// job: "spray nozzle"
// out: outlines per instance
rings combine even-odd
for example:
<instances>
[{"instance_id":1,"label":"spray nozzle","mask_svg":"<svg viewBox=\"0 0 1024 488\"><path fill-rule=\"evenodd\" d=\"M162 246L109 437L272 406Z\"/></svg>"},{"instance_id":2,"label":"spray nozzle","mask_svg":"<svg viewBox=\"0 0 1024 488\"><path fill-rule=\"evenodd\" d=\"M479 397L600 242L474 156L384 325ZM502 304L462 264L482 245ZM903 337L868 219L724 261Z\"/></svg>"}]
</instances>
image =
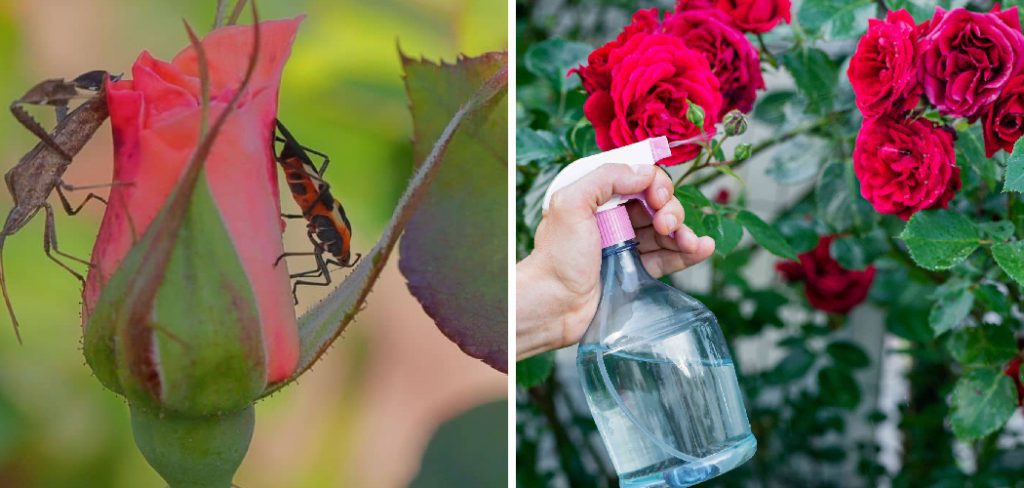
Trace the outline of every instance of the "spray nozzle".
<instances>
[{"instance_id":1,"label":"spray nozzle","mask_svg":"<svg viewBox=\"0 0 1024 488\"><path fill-rule=\"evenodd\" d=\"M582 158L571 163L558 174L547 189L543 202L543 209L547 209L553 194L560 189L570 185L591 172L607 164L626 164L632 166L654 165L659 161L671 155L671 145L666 137L662 136L647 139L636 143ZM598 222L602 237L603 245L609 240L617 243L616 239L632 238L632 227L623 206L630 200L639 200L648 214L653 217L654 213L643 194L632 194L628 195L615 195L597 208Z\"/></svg>"}]
</instances>

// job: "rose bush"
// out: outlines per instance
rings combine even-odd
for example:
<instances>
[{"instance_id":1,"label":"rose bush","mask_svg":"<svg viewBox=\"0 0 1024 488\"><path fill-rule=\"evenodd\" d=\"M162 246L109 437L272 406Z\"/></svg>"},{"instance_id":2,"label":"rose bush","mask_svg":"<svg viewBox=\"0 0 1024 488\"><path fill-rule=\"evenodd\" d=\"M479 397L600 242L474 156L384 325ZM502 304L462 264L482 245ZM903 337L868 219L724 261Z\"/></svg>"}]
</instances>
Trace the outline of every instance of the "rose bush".
<instances>
[{"instance_id":1,"label":"rose bush","mask_svg":"<svg viewBox=\"0 0 1024 488\"><path fill-rule=\"evenodd\" d=\"M596 94L612 107L612 84L651 73L638 62L623 68L616 53L641 36L670 35L683 42L659 44L658 57L685 48L704 54L722 97L722 112L700 112L662 103L671 97L630 97L679 122L715 118L719 126L668 162L689 227L716 240L716 253L706 268L674 283L700 283L690 292L714 311L736 357L750 422L759 442L754 460L721 477L719 486L813 486L840 478L854 486L1011 485L1024 478L1024 464L1010 460L1017 446L1009 419L1019 415L1023 324L1019 310L1024 292L1024 160L1021 43L1018 2L961 2L938 9L937 1L844 2L804 0L791 13L789 1L682 0L662 19L647 8L634 12L593 0L550 17L551 11L521 3L519 38L527 70L520 71L517 128L517 245L521 257L529 252L540 212L537 202L557 171L574 159L655 134L677 139L693 131L665 132L664 126L648 123L631 138L608 141L602 133L609 117L592 118ZM611 486L599 447L578 445L594 428L578 420L587 410L564 391L579 387L560 362L547 355L519 363L519 474L525 486L547 486L554 479L581 486ZM597 3L632 22L608 31L587 19ZM902 448L889 451L875 429L882 422L898 431ZM553 83L541 67L560 73L576 68L582 86ZM755 51L767 87L761 92L746 47ZM896 370L902 394L895 404L877 394L891 389ZM748 132L729 108L744 110L752 95ZM975 446L969 471L962 463L963 445ZM555 30L598 45L549 38ZM764 273L765 253L778 271Z\"/></svg>"}]
</instances>

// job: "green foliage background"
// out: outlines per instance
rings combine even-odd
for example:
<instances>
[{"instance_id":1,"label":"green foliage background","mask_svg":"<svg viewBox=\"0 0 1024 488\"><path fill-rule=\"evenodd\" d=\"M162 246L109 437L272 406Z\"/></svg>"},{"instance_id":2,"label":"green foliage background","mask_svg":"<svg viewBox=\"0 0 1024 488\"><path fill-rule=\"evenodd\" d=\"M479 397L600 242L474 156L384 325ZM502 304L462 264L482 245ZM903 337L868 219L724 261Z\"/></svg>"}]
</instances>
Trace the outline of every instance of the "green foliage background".
<instances>
[{"instance_id":1,"label":"green foliage background","mask_svg":"<svg viewBox=\"0 0 1024 488\"><path fill-rule=\"evenodd\" d=\"M1012 380L1001 371L1018 352L1014 336L1022 330L1020 287L1024 271L1022 205L1018 175L1024 174L1024 143L1012 155L985 159L979 129L957 121L957 160L964 186L948 210L920 212L907 224L893 216L879 216L861 196L850 159L861 120L845 73L848 60L870 17L883 17L886 9L908 8L919 22L931 17L936 5L989 11L993 2L911 0L861 1L805 0L793 2L793 22L763 36L762 63L768 83L752 114L752 130L735 141L752 145L752 159L731 165L733 170L756 161L792 202L766 223L747 210L766 211L749 200L746 185L708 167L689 174L690 163L670 170L690 228L717 241L707 289L694 295L714 310L733 351L759 451L747 464L707 484L717 486L1020 486L1024 477L1024 442L1007 421L1018 412ZM585 95L576 77L564 78L565 71L585 61L588 52L615 37L635 9L655 7L672 10L674 1L522 0L517 2L517 252L520 259L530 253L544 191L556 173L568 162L597 151L591 126L581 113ZM518 478L520 487L550 486L556 480L571 486L618 486L573 373L571 361L558 361L550 353L518 363ZM814 249L820 235L840 234L830 247L831 256L849 270L875 265L877 273L861 320L817 312L809 308L800 285L784 285L762 264ZM880 354L874 357L850 338L854 324L877 326L884 335ZM891 391L895 381L907 388L895 412L878 409L878 391L865 390L864 375L876 375L872 388ZM742 343L774 349L779 359L766 367L744 367L744 363L762 363L767 351L743 355ZM896 431L886 464L882 464L879 429L884 423ZM708 200L725 181L734 190L729 204Z\"/></svg>"},{"instance_id":2,"label":"green foliage background","mask_svg":"<svg viewBox=\"0 0 1024 488\"><path fill-rule=\"evenodd\" d=\"M306 14L282 83L280 117L304 143L334 156L327 178L355 226L355 249L366 249L376 240L406 183L412 167L411 123L397 48L411 56L453 60L458 53L473 55L506 48L507 4L491 0L444 0L426 3L409 0L361 1L306 0L290 2L261 1L261 17L267 19ZM41 217L7 242L5 252L9 284L23 327L24 346L18 346L3 320L0 331L0 487L120 487L163 486L133 445L125 404L101 387L84 363L80 342L79 294L75 280L47 260L41 250L42 222ZM187 18L201 35L212 23L214 0L173 1L93 0L86 2L30 2L0 0L0 100L12 100L43 78L72 77L91 68L125 73L143 48L166 60L188 43L180 19ZM347 356L329 361L337 370L328 374L345 387L322 393L323 405L336 409L321 431L335 436L330 444L269 431L271 425L286 423L289 402L295 401L294 386L261 403L256 410L265 434L257 426L256 445L269 443L302 452L315 468L286 474L291 486L333 486L356 478L353 466L339 466L335 460L359 448L341 434L352 434L360 419L361 397L370 387L364 378L371 364L368 329L379 325L365 318L345 335L345 345L332 351ZM82 185L110 180L109 124L75 161L67 180ZM62 249L77 256L89 256L102 208L89 206L78 218L56 217ZM37 142L10 117L0 116L0 154L7 168ZM282 478L275 465L244 464L237 483L246 488L268 486L269 480ZM460 437L471 443L484 433L462 429L444 436L441 443ZM0 208L9 208L10 198L4 193ZM504 423L504 412L487 417ZM47 125L53 118L33 111Z\"/></svg>"}]
</instances>

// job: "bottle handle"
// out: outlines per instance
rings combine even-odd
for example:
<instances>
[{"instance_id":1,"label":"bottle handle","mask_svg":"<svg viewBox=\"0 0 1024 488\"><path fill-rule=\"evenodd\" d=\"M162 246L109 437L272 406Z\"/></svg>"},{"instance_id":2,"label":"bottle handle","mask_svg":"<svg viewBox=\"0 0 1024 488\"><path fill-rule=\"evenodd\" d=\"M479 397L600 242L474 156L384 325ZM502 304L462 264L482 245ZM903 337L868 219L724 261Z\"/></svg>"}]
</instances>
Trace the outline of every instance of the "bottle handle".
<instances>
[{"instance_id":1,"label":"bottle handle","mask_svg":"<svg viewBox=\"0 0 1024 488\"><path fill-rule=\"evenodd\" d=\"M653 221L655 215L655 211L651 208L646 199L646 196L640 193L636 193L634 194L624 195L620 196L621 200L625 202L631 200L638 200L641 204L646 213L650 216ZM675 240L676 234L675 230L667 235L671 238Z\"/></svg>"}]
</instances>

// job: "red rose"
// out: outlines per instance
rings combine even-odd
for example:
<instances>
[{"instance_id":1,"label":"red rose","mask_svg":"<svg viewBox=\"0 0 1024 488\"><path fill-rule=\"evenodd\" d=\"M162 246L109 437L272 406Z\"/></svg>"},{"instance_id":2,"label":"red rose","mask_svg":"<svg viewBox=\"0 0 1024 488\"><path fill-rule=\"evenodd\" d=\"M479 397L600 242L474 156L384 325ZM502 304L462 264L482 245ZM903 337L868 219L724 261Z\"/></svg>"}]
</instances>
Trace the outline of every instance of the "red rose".
<instances>
[{"instance_id":1,"label":"red rose","mask_svg":"<svg viewBox=\"0 0 1024 488\"><path fill-rule=\"evenodd\" d=\"M853 155L854 169L861 186L861 194L881 214L895 214L907 221L913 213L921 210L940 207L945 208L961 186L959 167L956 166L952 132L939 127L924 119L911 120L885 116L865 121L857 137Z\"/></svg>"},{"instance_id":2,"label":"red rose","mask_svg":"<svg viewBox=\"0 0 1024 488\"><path fill-rule=\"evenodd\" d=\"M659 14L657 8L639 10L634 13L631 24L627 25L615 40L609 42L592 52L588 57L588 65L569 70L568 75L576 74L580 76L583 87L589 94L601 90L606 91L610 89L612 67L608 62L609 55L628 41L633 36L640 33L651 33L656 31L660 24Z\"/></svg>"},{"instance_id":3,"label":"red rose","mask_svg":"<svg viewBox=\"0 0 1024 488\"><path fill-rule=\"evenodd\" d=\"M761 72L758 52L742 33L726 24L714 11L684 11L666 17L663 26L663 31L681 38L687 47L701 52L708 61L712 71L719 80L723 101L720 117L735 109L749 113L753 108L756 97L756 90L766 88Z\"/></svg>"},{"instance_id":4,"label":"red rose","mask_svg":"<svg viewBox=\"0 0 1024 488\"><path fill-rule=\"evenodd\" d=\"M908 12L902 9L888 13L886 20L870 19L867 32L861 39L851 60L847 73L856 97L856 104L866 119L888 114L897 115L914 108L920 99L921 89L917 79L917 69L915 51L915 23Z\"/></svg>"},{"instance_id":5,"label":"red rose","mask_svg":"<svg viewBox=\"0 0 1024 488\"><path fill-rule=\"evenodd\" d=\"M980 14L960 8L948 12L938 7L932 20L918 29L924 33L917 44L920 55L919 78L928 99L943 114L975 120L994 102L1008 82L1024 65L1024 40L1016 7L1006 10Z\"/></svg>"},{"instance_id":6,"label":"red rose","mask_svg":"<svg viewBox=\"0 0 1024 488\"><path fill-rule=\"evenodd\" d=\"M717 10L715 6L715 0L677 0L675 12L707 10Z\"/></svg>"},{"instance_id":7,"label":"red rose","mask_svg":"<svg viewBox=\"0 0 1024 488\"><path fill-rule=\"evenodd\" d=\"M1015 143L1024 133L1024 75L1018 75L1011 79L997 100L983 118L983 130L985 143L986 157L992 157L998 150L1003 149L1008 153L1012 152Z\"/></svg>"},{"instance_id":8,"label":"red rose","mask_svg":"<svg viewBox=\"0 0 1024 488\"><path fill-rule=\"evenodd\" d=\"M584 106L584 113L594 126L598 146L606 151L651 137L666 136L671 140L682 140L700 136L701 130L685 118L690 103L697 103L706 113L703 132L710 137L715 131L722 105L719 83L702 54L686 47L682 40L671 35L638 33L621 46L611 52L607 61L611 69L610 89L592 92ZM696 143L673 148L671 156L659 163L666 166L678 164L691 160L699 154L700 148Z\"/></svg>"},{"instance_id":9,"label":"red rose","mask_svg":"<svg viewBox=\"0 0 1024 488\"><path fill-rule=\"evenodd\" d=\"M780 20L784 20L787 24L791 22L791 0L717 0L715 6L732 19L733 25L743 31L753 33L761 33L768 32L778 24Z\"/></svg>"},{"instance_id":10,"label":"red rose","mask_svg":"<svg viewBox=\"0 0 1024 488\"><path fill-rule=\"evenodd\" d=\"M866 298L875 274L875 269L872 265L861 271L843 269L830 255L830 245L835 236L825 236L820 238L816 248L808 252L799 255L799 263L790 261L776 263L776 268L787 281L794 282L800 281L805 282L805 293L810 304L816 309L831 313L846 314Z\"/></svg>"}]
</instances>

